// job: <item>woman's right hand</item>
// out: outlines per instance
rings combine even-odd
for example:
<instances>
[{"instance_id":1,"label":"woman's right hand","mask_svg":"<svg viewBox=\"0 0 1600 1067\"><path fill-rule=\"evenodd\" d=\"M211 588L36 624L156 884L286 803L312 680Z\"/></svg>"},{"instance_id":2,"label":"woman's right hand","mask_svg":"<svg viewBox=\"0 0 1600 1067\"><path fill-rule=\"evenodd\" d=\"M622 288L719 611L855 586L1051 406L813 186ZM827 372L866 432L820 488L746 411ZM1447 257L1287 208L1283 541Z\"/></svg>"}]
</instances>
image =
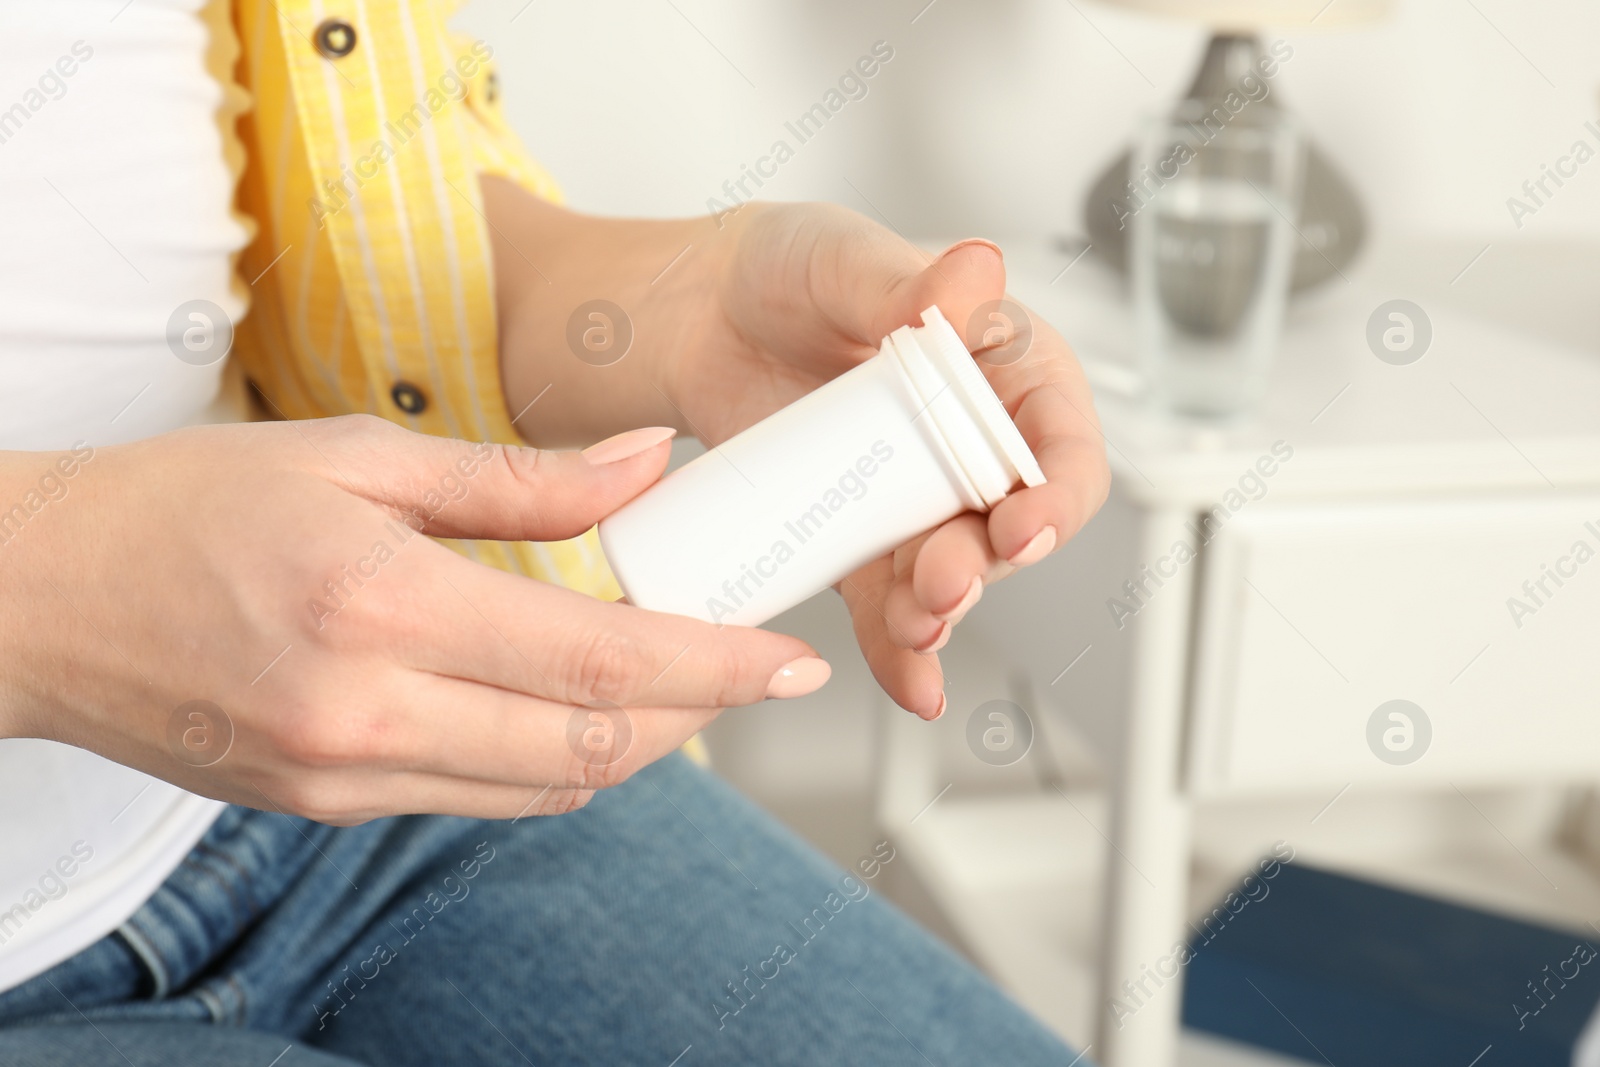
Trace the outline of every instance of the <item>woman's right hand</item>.
<instances>
[{"instance_id":1,"label":"woman's right hand","mask_svg":"<svg viewBox=\"0 0 1600 1067\"><path fill-rule=\"evenodd\" d=\"M667 432L634 431L582 452L557 453L420 436L370 416L315 421L198 427L128 445L70 454L0 453L0 736L43 737L83 747L207 796L342 824L413 811L499 817L566 812L680 745L728 706L814 691L829 671L805 643L787 636L648 612L480 566L424 536L550 541L575 536L656 481L668 461ZM198 700L222 710L190 721Z\"/></svg>"}]
</instances>

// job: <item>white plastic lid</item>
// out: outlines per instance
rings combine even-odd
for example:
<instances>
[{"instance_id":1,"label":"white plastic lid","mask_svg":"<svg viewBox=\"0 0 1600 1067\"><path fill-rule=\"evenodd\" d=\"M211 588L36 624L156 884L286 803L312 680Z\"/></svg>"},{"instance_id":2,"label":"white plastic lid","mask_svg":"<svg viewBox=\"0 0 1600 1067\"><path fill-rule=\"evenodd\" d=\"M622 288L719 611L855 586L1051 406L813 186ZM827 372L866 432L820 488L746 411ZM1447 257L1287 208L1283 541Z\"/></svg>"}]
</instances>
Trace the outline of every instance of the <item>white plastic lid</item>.
<instances>
[{"instance_id":1,"label":"white plastic lid","mask_svg":"<svg viewBox=\"0 0 1600 1067\"><path fill-rule=\"evenodd\" d=\"M1047 479L1029 447L961 339L936 306L922 312L922 328L902 327L889 338L961 474L987 508L999 503L1019 479L1027 486L1043 485Z\"/></svg>"}]
</instances>

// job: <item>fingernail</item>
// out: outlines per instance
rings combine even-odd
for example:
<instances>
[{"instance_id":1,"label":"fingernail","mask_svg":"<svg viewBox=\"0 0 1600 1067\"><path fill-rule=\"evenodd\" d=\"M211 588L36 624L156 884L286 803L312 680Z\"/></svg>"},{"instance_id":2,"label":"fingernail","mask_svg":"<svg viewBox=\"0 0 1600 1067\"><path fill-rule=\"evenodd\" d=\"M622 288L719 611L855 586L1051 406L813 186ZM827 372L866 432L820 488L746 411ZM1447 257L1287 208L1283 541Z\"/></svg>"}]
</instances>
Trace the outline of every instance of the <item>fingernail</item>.
<instances>
[{"instance_id":1,"label":"fingernail","mask_svg":"<svg viewBox=\"0 0 1600 1067\"><path fill-rule=\"evenodd\" d=\"M1047 525L1007 561L1013 565L1020 567L1035 563L1047 556L1056 545L1056 528L1052 525Z\"/></svg>"},{"instance_id":2,"label":"fingernail","mask_svg":"<svg viewBox=\"0 0 1600 1067\"><path fill-rule=\"evenodd\" d=\"M583 449L581 454L591 465L600 466L620 461L632 457L673 438L677 431L670 427L648 427L623 432Z\"/></svg>"},{"instance_id":3,"label":"fingernail","mask_svg":"<svg viewBox=\"0 0 1600 1067\"><path fill-rule=\"evenodd\" d=\"M926 645L915 650L924 653L931 653L936 652L943 648L948 641L953 631L952 623L944 621L934 639Z\"/></svg>"},{"instance_id":4,"label":"fingernail","mask_svg":"<svg viewBox=\"0 0 1600 1067\"><path fill-rule=\"evenodd\" d=\"M939 719L945 713L947 706L947 694L941 693L940 703L938 708L929 721L933 721Z\"/></svg>"},{"instance_id":5,"label":"fingernail","mask_svg":"<svg viewBox=\"0 0 1600 1067\"><path fill-rule=\"evenodd\" d=\"M975 576L961 600L952 608L936 617L952 623L959 621L978 601L982 595L984 587L982 576Z\"/></svg>"},{"instance_id":6,"label":"fingernail","mask_svg":"<svg viewBox=\"0 0 1600 1067\"><path fill-rule=\"evenodd\" d=\"M981 238L969 238L957 242L944 249L936 258L941 259L961 248L975 245L985 247L994 252L996 256L1003 260L1003 253L999 246L992 241Z\"/></svg>"},{"instance_id":7,"label":"fingernail","mask_svg":"<svg viewBox=\"0 0 1600 1067\"><path fill-rule=\"evenodd\" d=\"M826 683L831 676L831 666L825 661L816 657L800 657L786 664L775 673L768 685L765 696L770 699L788 699L810 694Z\"/></svg>"}]
</instances>

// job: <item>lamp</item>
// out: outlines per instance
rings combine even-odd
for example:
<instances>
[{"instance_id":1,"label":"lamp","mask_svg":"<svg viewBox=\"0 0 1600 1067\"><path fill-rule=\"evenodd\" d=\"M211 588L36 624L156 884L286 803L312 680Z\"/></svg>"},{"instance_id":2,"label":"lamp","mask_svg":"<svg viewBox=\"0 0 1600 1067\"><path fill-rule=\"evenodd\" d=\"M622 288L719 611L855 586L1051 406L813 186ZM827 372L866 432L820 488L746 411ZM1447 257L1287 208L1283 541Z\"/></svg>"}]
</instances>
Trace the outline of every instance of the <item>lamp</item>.
<instances>
[{"instance_id":1,"label":"lamp","mask_svg":"<svg viewBox=\"0 0 1600 1067\"><path fill-rule=\"evenodd\" d=\"M1371 22L1387 14L1391 0L1102 0L1135 10L1202 21L1214 31L1185 99L1221 107L1230 93L1241 94L1251 75L1264 85L1262 62L1275 63L1264 54L1256 33L1266 25L1321 29ZM1365 218L1356 192L1314 143L1307 143L1302 211L1296 226L1304 240L1297 246L1290 283L1293 291L1303 290L1332 276L1353 259L1365 236ZM1126 204L1129 194L1129 153L1122 153L1093 184L1084 209L1085 225L1092 245L1115 267L1125 271L1127 254ZM1277 91L1269 89L1263 97L1249 100L1252 107L1277 107Z\"/></svg>"}]
</instances>

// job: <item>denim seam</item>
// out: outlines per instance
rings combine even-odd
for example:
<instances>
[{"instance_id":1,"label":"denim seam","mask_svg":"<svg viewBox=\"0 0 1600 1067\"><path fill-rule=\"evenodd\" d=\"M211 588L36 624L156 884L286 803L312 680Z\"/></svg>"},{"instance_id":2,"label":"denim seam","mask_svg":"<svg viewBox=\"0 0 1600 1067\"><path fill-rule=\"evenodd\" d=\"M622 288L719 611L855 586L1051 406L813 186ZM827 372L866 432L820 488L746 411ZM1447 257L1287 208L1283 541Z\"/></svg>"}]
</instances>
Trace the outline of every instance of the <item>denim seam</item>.
<instances>
[{"instance_id":1,"label":"denim seam","mask_svg":"<svg viewBox=\"0 0 1600 1067\"><path fill-rule=\"evenodd\" d=\"M151 974L153 985L152 1000L163 1000L169 990L170 977L167 969L158 952L145 934L134 925L134 919L130 919L117 929L116 933L123 938L135 955L139 957Z\"/></svg>"},{"instance_id":2,"label":"denim seam","mask_svg":"<svg viewBox=\"0 0 1600 1067\"><path fill-rule=\"evenodd\" d=\"M194 849L196 855L204 854L231 869L246 896L242 900L234 884L217 872L196 863L196 869L203 872L216 881L227 897L241 924L246 924L254 918L257 911L251 877L231 856L206 844L203 840Z\"/></svg>"},{"instance_id":3,"label":"denim seam","mask_svg":"<svg viewBox=\"0 0 1600 1067\"><path fill-rule=\"evenodd\" d=\"M249 996L244 985L237 976L230 974L227 979L227 984L235 991L236 1007L234 1013L234 1022L238 1025L244 1026L249 1016Z\"/></svg>"},{"instance_id":4,"label":"denim seam","mask_svg":"<svg viewBox=\"0 0 1600 1067\"><path fill-rule=\"evenodd\" d=\"M219 997L209 989L202 987L194 990L193 994L206 1009L211 1016L213 1023L220 1024L226 1022L226 1010Z\"/></svg>"}]
</instances>

